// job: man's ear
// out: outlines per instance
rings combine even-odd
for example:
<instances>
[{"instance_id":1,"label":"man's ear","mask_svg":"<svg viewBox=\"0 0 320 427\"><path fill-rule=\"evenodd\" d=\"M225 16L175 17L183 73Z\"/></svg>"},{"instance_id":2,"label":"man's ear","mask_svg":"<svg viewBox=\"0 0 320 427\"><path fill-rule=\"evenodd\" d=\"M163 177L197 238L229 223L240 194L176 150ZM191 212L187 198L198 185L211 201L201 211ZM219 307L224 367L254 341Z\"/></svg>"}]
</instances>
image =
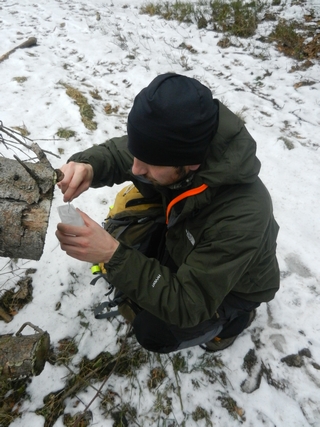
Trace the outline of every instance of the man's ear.
<instances>
[{"instance_id":1,"label":"man's ear","mask_svg":"<svg viewBox=\"0 0 320 427\"><path fill-rule=\"evenodd\" d=\"M196 164L198 165L190 165L189 168L192 172L193 171L197 170L200 166L200 164Z\"/></svg>"}]
</instances>

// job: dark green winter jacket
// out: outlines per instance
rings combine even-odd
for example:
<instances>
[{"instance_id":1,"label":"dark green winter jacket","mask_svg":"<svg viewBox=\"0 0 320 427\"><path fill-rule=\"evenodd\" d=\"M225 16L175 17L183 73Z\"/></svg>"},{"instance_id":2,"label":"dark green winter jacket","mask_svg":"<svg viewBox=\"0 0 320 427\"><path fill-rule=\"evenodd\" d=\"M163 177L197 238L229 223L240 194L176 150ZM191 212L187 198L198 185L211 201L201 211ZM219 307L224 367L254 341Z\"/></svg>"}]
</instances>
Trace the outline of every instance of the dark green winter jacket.
<instances>
[{"instance_id":1,"label":"dark green winter jacket","mask_svg":"<svg viewBox=\"0 0 320 427\"><path fill-rule=\"evenodd\" d=\"M178 270L174 273L154 259L148 258L136 250L121 244L107 265L108 279L114 286L122 291L140 306L167 322L182 327L190 327L213 317L218 307L229 291L249 301L266 302L272 299L279 287L279 271L275 253L278 226L274 219L270 195L258 176L260 163L256 156L256 144L241 120L219 102L219 126L204 162L195 174L190 188L196 188L204 184L209 185L206 190L197 195L188 197L173 206L170 215L166 240L167 249ZM110 186L131 180L146 197L156 191L151 184L142 183L131 173L132 157L126 148L127 136L113 139L73 156L70 160L89 163L94 167L94 177L92 187ZM161 193L165 209L174 194L164 187Z\"/></svg>"}]
</instances>

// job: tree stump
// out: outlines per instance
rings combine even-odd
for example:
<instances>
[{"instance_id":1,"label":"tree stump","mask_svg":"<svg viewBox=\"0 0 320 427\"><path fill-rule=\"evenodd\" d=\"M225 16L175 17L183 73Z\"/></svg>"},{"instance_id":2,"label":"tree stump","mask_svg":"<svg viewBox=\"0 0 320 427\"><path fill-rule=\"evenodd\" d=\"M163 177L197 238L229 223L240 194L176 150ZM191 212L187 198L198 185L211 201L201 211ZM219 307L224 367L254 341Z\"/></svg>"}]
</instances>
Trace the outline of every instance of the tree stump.
<instances>
[{"instance_id":1,"label":"tree stump","mask_svg":"<svg viewBox=\"0 0 320 427\"><path fill-rule=\"evenodd\" d=\"M27 259L39 260L43 252L43 250L53 195L53 191L56 178L56 171L53 169L48 161L41 161L37 163L25 162L0 157L0 257L20 258Z\"/></svg>"},{"instance_id":2,"label":"tree stump","mask_svg":"<svg viewBox=\"0 0 320 427\"><path fill-rule=\"evenodd\" d=\"M3 379L17 379L22 377L37 376L42 372L48 357L50 346L50 337L48 333L43 331L37 327L28 322L26 322L15 335L4 335L0 336L0 377ZM21 332L27 326L32 327L36 332L35 334L27 335L22 335Z\"/></svg>"}]
</instances>

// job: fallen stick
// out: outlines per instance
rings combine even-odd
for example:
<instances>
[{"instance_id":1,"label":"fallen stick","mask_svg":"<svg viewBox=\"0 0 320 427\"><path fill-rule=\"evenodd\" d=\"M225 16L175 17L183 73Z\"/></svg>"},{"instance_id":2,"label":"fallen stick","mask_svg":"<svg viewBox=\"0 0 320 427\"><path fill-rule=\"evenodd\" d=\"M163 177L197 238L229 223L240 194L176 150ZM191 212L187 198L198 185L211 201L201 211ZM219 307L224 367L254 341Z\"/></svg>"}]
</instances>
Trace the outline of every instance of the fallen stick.
<instances>
[{"instance_id":1,"label":"fallen stick","mask_svg":"<svg viewBox=\"0 0 320 427\"><path fill-rule=\"evenodd\" d=\"M36 45L37 43L37 39L34 37L30 37L29 39L12 49L0 57L0 62L1 62L8 58L12 53L18 49L23 48L31 47Z\"/></svg>"}]
</instances>

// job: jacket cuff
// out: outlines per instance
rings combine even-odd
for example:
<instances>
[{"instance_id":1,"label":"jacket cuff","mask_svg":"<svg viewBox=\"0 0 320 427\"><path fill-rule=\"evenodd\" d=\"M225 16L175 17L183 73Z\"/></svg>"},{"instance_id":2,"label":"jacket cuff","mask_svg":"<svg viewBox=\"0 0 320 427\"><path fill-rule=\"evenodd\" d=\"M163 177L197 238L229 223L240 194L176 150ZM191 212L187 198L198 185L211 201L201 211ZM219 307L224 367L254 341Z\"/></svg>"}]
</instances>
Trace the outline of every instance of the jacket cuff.
<instances>
[{"instance_id":1,"label":"jacket cuff","mask_svg":"<svg viewBox=\"0 0 320 427\"><path fill-rule=\"evenodd\" d=\"M110 259L108 263L105 264L108 270L109 271L114 268L118 267L124 260L127 254L125 253L131 248L129 248L121 243L119 242L120 243L116 250Z\"/></svg>"}]
</instances>

